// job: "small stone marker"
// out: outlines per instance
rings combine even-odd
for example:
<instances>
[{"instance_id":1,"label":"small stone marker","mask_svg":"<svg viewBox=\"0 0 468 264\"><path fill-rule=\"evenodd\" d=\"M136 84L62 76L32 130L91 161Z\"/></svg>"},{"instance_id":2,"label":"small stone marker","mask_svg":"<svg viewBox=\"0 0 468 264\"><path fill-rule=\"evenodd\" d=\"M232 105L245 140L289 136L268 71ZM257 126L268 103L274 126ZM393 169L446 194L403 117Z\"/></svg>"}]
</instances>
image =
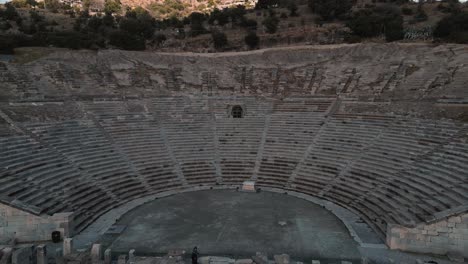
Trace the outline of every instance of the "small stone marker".
<instances>
[{"instance_id":1,"label":"small stone marker","mask_svg":"<svg viewBox=\"0 0 468 264\"><path fill-rule=\"evenodd\" d=\"M127 255L119 255L118 259L117 264L127 264Z\"/></svg>"},{"instance_id":2,"label":"small stone marker","mask_svg":"<svg viewBox=\"0 0 468 264\"><path fill-rule=\"evenodd\" d=\"M48 264L47 257L47 249L46 245L42 244L37 246L36 257L37 258L36 263L39 264Z\"/></svg>"},{"instance_id":3,"label":"small stone marker","mask_svg":"<svg viewBox=\"0 0 468 264\"><path fill-rule=\"evenodd\" d=\"M108 249L106 249L104 253L104 264L111 264L112 258L111 256L112 252L110 248Z\"/></svg>"},{"instance_id":4,"label":"small stone marker","mask_svg":"<svg viewBox=\"0 0 468 264\"><path fill-rule=\"evenodd\" d=\"M100 263L101 259L102 259L102 255L101 244L93 244L91 251L91 260L93 264L97 264Z\"/></svg>"},{"instance_id":5,"label":"small stone marker","mask_svg":"<svg viewBox=\"0 0 468 264\"><path fill-rule=\"evenodd\" d=\"M288 264L290 263L290 259L289 255L285 254L280 254L282 255L274 255L274 259L276 264Z\"/></svg>"},{"instance_id":6,"label":"small stone marker","mask_svg":"<svg viewBox=\"0 0 468 264\"><path fill-rule=\"evenodd\" d=\"M368 258L366 257L362 257L361 262L363 264L368 264L369 262Z\"/></svg>"},{"instance_id":7,"label":"small stone marker","mask_svg":"<svg viewBox=\"0 0 468 264\"><path fill-rule=\"evenodd\" d=\"M341 264L352 264L352 262L346 261L341 261Z\"/></svg>"},{"instance_id":8,"label":"small stone marker","mask_svg":"<svg viewBox=\"0 0 468 264\"><path fill-rule=\"evenodd\" d=\"M63 243L63 256L67 256L73 253L73 239L71 238L64 238Z\"/></svg>"},{"instance_id":9,"label":"small stone marker","mask_svg":"<svg viewBox=\"0 0 468 264\"><path fill-rule=\"evenodd\" d=\"M130 264L134 264L135 262L135 249L131 249L129 252L128 259L128 263Z\"/></svg>"},{"instance_id":10,"label":"small stone marker","mask_svg":"<svg viewBox=\"0 0 468 264\"><path fill-rule=\"evenodd\" d=\"M318 260L312 260L312 264L320 264L320 261Z\"/></svg>"},{"instance_id":11,"label":"small stone marker","mask_svg":"<svg viewBox=\"0 0 468 264\"><path fill-rule=\"evenodd\" d=\"M245 192L253 192L257 191L255 189L255 181L244 181L242 187L242 189L241 190Z\"/></svg>"},{"instance_id":12,"label":"small stone marker","mask_svg":"<svg viewBox=\"0 0 468 264\"><path fill-rule=\"evenodd\" d=\"M255 263L260 264L269 264L269 261L267 255L264 254L260 252L256 252L256 255L252 257L252 259Z\"/></svg>"}]
</instances>

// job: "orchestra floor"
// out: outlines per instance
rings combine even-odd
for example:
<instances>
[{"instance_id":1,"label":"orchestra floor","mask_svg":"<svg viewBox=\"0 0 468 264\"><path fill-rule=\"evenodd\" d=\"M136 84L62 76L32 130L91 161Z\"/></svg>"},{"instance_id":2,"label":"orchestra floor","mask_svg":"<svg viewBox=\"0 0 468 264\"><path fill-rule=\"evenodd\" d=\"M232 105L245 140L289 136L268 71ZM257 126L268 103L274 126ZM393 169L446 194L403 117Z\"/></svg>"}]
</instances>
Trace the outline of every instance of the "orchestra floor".
<instances>
[{"instance_id":1,"label":"orchestra floor","mask_svg":"<svg viewBox=\"0 0 468 264\"><path fill-rule=\"evenodd\" d=\"M342 259L355 260L360 259L358 245L352 238L343 223L329 211L313 203L287 195L267 192L251 193L240 192L233 190L211 190L185 193L158 199L131 210L120 218L116 224L126 226L122 233L102 236L102 243L111 246L113 252L127 252L131 249L135 249L137 254L166 254L169 250L182 249L190 252L193 247L197 246L201 255L211 255L241 257L250 257L259 251L267 253L270 259L276 254L287 253L292 258L310 263L310 259Z\"/></svg>"}]
</instances>

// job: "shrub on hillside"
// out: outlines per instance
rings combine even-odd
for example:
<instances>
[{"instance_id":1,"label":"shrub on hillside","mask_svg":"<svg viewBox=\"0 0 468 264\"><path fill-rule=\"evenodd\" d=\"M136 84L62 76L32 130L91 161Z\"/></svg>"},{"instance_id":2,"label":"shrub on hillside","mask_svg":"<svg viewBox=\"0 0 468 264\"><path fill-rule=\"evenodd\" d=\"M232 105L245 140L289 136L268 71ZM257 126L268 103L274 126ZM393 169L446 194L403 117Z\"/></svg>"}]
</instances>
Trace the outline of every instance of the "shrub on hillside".
<instances>
[{"instance_id":1,"label":"shrub on hillside","mask_svg":"<svg viewBox=\"0 0 468 264\"><path fill-rule=\"evenodd\" d=\"M15 48L19 47L19 44L16 35L0 35L0 54L13 54Z\"/></svg>"},{"instance_id":2,"label":"shrub on hillside","mask_svg":"<svg viewBox=\"0 0 468 264\"><path fill-rule=\"evenodd\" d=\"M0 29L1 31L5 31L13 27L12 26L8 21L0 21Z\"/></svg>"},{"instance_id":3,"label":"shrub on hillside","mask_svg":"<svg viewBox=\"0 0 468 264\"><path fill-rule=\"evenodd\" d=\"M264 19L262 23L265 27L266 28L266 32L270 34L276 33L276 32L278 28L279 21L278 18L277 18L273 16L268 16L268 17Z\"/></svg>"},{"instance_id":4,"label":"shrub on hillside","mask_svg":"<svg viewBox=\"0 0 468 264\"><path fill-rule=\"evenodd\" d=\"M204 34L208 33L208 32L203 25L203 23L199 21L194 21L190 23L190 35L193 37Z\"/></svg>"},{"instance_id":5,"label":"shrub on hillside","mask_svg":"<svg viewBox=\"0 0 468 264\"><path fill-rule=\"evenodd\" d=\"M72 31L64 31L60 32L54 32L40 33L39 35L43 37L47 45L52 45L56 47L68 48L73 49L95 49L104 47L105 45L104 39L100 36L96 34L83 33Z\"/></svg>"},{"instance_id":6,"label":"shrub on hillside","mask_svg":"<svg viewBox=\"0 0 468 264\"><path fill-rule=\"evenodd\" d=\"M222 32L215 31L211 33L212 37L212 38L214 46L216 49L220 49L226 46L228 42L226 34Z\"/></svg>"},{"instance_id":7,"label":"shrub on hillside","mask_svg":"<svg viewBox=\"0 0 468 264\"><path fill-rule=\"evenodd\" d=\"M467 44L468 42L468 12L461 12L445 17L439 21L435 28L434 32L434 36L445 40L458 43Z\"/></svg>"},{"instance_id":8,"label":"shrub on hillside","mask_svg":"<svg viewBox=\"0 0 468 264\"><path fill-rule=\"evenodd\" d=\"M15 20L20 17L14 6L8 3L6 5L5 3L5 8L1 13L1 17L5 18L7 20L11 20L11 21Z\"/></svg>"},{"instance_id":9,"label":"shrub on hillside","mask_svg":"<svg viewBox=\"0 0 468 264\"><path fill-rule=\"evenodd\" d=\"M26 0L13 0L9 3L12 5L16 8L24 8L28 7L28 4Z\"/></svg>"},{"instance_id":10,"label":"shrub on hillside","mask_svg":"<svg viewBox=\"0 0 468 264\"><path fill-rule=\"evenodd\" d=\"M420 5L419 4L418 9L413 19L414 19L415 22L420 22L427 21L428 17L426 13L422 7L422 5Z\"/></svg>"},{"instance_id":11,"label":"shrub on hillside","mask_svg":"<svg viewBox=\"0 0 468 264\"><path fill-rule=\"evenodd\" d=\"M148 39L152 38L154 34L155 27L155 23L154 18L151 17L147 11L143 10L135 10L131 12L127 12L126 16L122 18L119 22L119 26L121 30L128 32L130 34Z\"/></svg>"},{"instance_id":12,"label":"shrub on hillside","mask_svg":"<svg viewBox=\"0 0 468 264\"><path fill-rule=\"evenodd\" d=\"M258 24L256 20L252 19L244 19L246 18L242 19L241 24L240 22L240 26L251 30L257 30L257 24Z\"/></svg>"},{"instance_id":13,"label":"shrub on hillside","mask_svg":"<svg viewBox=\"0 0 468 264\"><path fill-rule=\"evenodd\" d=\"M279 0L258 0L255 6L255 9L268 9L272 7L276 7L279 6L280 2Z\"/></svg>"},{"instance_id":14,"label":"shrub on hillside","mask_svg":"<svg viewBox=\"0 0 468 264\"><path fill-rule=\"evenodd\" d=\"M360 37L374 37L383 34L385 35L387 41L395 41L403 38L403 19L399 9L394 6L384 6L380 7L377 7L373 9L364 9L354 13L346 25L353 31L353 33Z\"/></svg>"},{"instance_id":15,"label":"shrub on hillside","mask_svg":"<svg viewBox=\"0 0 468 264\"><path fill-rule=\"evenodd\" d=\"M102 24L107 27L114 27L115 25L115 20L114 16L110 13L106 13L103 17L102 20Z\"/></svg>"},{"instance_id":16,"label":"shrub on hillside","mask_svg":"<svg viewBox=\"0 0 468 264\"><path fill-rule=\"evenodd\" d=\"M29 15L30 13L30 18L32 23L38 23L45 20L46 19L37 12L33 10L30 10Z\"/></svg>"},{"instance_id":17,"label":"shrub on hillside","mask_svg":"<svg viewBox=\"0 0 468 264\"><path fill-rule=\"evenodd\" d=\"M325 20L331 20L337 18L339 18L347 13L351 11L354 1L352 0L308 0L308 5L312 12L318 14Z\"/></svg>"},{"instance_id":18,"label":"shrub on hillside","mask_svg":"<svg viewBox=\"0 0 468 264\"><path fill-rule=\"evenodd\" d=\"M245 40L245 43L252 49L257 47L259 43L259 38L255 32L251 32L247 34L244 40Z\"/></svg>"},{"instance_id":19,"label":"shrub on hillside","mask_svg":"<svg viewBox=\"0 0 468 264\"><path fill-rule=\"evenodd\" d=\"M228 23L229 21L229 17L224 14L223 11L222 11L218 9L214 9L210 14L209 18L208 19L208 23L212 25L212 23L213 25L216 21L218 25L222 26Z\"/></svg>"},{"instance_id":20,"label":"shrub on hillside","mask_svg":"<svg viewBox=\"0 0 468 264\"><path fill-rule=\"evenodd\" d=\"M120 0L106 0L104 6L104 11L107 13L118 13L120 12L122 8Z\"/></svg>"},{"instance_id":21,"label":"shrub on hillside","mask_svg":"<svg viewBox=\"0 0 468 264\"><path fill-rule=\"evenodd\" d=\"M157 34L153 37L153 39L154 43L159 46L161 44L165 41L167 40L167 38L164 34L160 33L159 33Z\"/></svg>"},{"instance_id":22,"label":"shrub on hillside","mask_svg":"<svg viewBox=\"0 0 468 264\"><path fill-rule=\"evenodd\" d=\"M44 6L49 10L52 12L58 12L58 11L62 6L62 4L58 1L60 0L44 0Z\"/></svg>"},{"instance_id":23,"label":"shrub on hillside","mask_svg":"<svg viewBox=\"0 0 468 264\"><path fill-rule=\"evenodd\" d=\"M290 1L287 6L288 9L290 13L288 14L293 17L298 16L297 11L298 9L297 5L294 1Z\"/></svg>"},{"instance_id":24,"label":"shrub on hillside","mask_svg":"<svg viewBox=\"0 0 468 264\"><path fill-rule=\"evenodd\" d=\"M407 16L411 15L415 14L414 13L413 9L412 9L408 7L402 7L401 10L402 14Z\"/></svg>"},{"instance_id":25,"label":"shrub on hillside","mask_svg":"<svg viewBox=\"0 0 468 264\"><path fill-rule=\"evenodd\" d=\"M136 36L125 31L117 30L111 33L109 37L109 44L125 50L143 50L146 48L145 41L142 37Z\"/></svg>"}]
</instances>

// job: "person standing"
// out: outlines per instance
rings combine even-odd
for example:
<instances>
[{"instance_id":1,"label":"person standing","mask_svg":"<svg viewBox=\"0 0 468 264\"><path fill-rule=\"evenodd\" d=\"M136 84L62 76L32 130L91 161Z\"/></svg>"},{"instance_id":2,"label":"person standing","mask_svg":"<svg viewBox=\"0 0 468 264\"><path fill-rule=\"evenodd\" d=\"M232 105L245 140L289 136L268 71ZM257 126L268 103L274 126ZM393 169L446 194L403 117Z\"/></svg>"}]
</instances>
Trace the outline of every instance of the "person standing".
<instances>
[{"instance_id":1,"label":"person standing","mask_svg":"<svg viewBox=\"0 0 468 264\"><path fill-rule=\"evenodd\" d=\"M199 253L198 252L198 248L195 246L193 249L191 257L192 259L192 264L198 264L198 257Z\"/></svg>"}]
</instances>

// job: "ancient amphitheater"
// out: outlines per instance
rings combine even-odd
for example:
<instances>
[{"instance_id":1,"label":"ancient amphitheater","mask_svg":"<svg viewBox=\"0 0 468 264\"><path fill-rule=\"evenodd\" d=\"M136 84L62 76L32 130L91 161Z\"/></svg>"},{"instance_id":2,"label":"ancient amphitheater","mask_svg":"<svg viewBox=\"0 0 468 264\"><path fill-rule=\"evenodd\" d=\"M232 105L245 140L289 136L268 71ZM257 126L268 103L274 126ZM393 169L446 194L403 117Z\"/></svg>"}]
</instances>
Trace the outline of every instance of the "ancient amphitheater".
<instances>
[{"instance_id":1,"label":"ancient amphitheater","mask_svg":"<svg viewBox=\"0 0 468 264\"><path fill-rule=\"evenodd\" d=\"M148 197L196 190L240 188L244 181L254 181L257 189L311 198L342 208L360 217L385 243L390 249L443 255L454 252L468 256L468 47L464 45L357 44L334 46L310 46L264 50L242 53L204 54L169 54L115 51L58 51L28 63L0 63L0 238L15 238L20 242L49 240L53 231L60 231L63 237L72 237L85 231L111 211Z\"/></svg>"}]
</instances>

